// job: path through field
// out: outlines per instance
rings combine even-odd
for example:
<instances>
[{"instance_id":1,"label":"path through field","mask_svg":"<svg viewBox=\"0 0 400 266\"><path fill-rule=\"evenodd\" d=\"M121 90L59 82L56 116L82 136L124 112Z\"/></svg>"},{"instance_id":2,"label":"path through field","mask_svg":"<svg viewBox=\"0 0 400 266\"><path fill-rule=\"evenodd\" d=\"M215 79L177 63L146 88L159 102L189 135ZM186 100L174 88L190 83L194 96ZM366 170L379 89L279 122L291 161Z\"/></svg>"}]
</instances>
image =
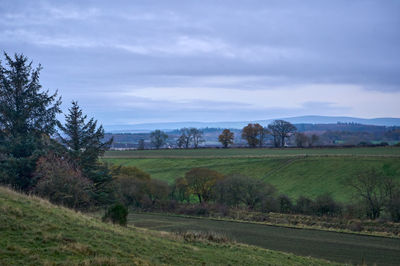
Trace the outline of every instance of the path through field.
<instances>
[{"instance_id":1,"label":"path through field","mask_svg":"<svg viewBox=\"0 0 400 266\"><path fill-rule=\"evenodd\" d=\"M400 239L370 236L315 230L289 228L256 224L214 220L161 215L157 214L138 214L134 213L129 215L129 222L135 226L164 231L184 231L188 230L201 231L209 231L218 232L224 234L238 242L258 246L269 249L293 253L297 255L308 256L326 259L332 261L349 263L354 264L361 264L363 261L369 265L400 265Z\"/></svg>"}]
</instances>

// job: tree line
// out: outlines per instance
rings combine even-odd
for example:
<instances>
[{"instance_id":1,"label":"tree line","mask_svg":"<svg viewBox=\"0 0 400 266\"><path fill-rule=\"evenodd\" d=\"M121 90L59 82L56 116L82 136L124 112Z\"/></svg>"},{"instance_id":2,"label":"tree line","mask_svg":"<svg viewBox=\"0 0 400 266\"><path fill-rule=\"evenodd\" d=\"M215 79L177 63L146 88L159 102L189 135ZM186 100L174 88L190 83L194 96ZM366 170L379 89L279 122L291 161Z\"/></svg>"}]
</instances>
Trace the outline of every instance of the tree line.
<instances>
[{"instance_id":1,"label":"tree line","mask_svg":"<svg viewBox=\"0 0 400 266\"><path fill-rule=\"evenodd\" d=\"M296 132L296 127L289 122L282 120L275 120L265 128L258 123L250 123L242 129L241 138L245 140L250 148L263 147L269 135L273 138L273 143L275 147L283 147L287 146L286 140ZM183 128L179 130L180 134L176 141L176 146L179 148L197 148L205 141L202 130L195 128ZM155 130L150 133L150 142L155 149L161 148L167 145L169 136L163 131L159 130ZM234 144L235 134L229 129L224 129L218 137L218 140L221 144L223 148L227 148L233 144ZM144 138L139 142L138 149L144 149ZM314 134L312 138L316 137Z\"/></svg>"},{"instance_id":2,"label":"tree line","mask_svg":"<svg viewBox=\"0 0 400 266\"><path fill-rule=\"evenodd\" d=\"M393 170L388 166L384 166L381 171L373 170L367 170L347 180L347 185L354 189L355 202L346 204L338 202L329 194L322 194L314 198L303 196L294 199L280 192L272 185L259 178L255 178L240 174L225 175L217 171L205 168L193 168L186 172L182 177L178 178L171 184L158 180L153 179L146 173L135 167L119 166L114 168L116 175L115 183L119 199L124 205L143 210L152 210L163 211L194 215L200 215L209 213L216 209L224 209L227 213L231 209L239 209L250 212L298 214L333 217L360 218L376 219L382 217L382 213L396 223L400 221L400 185Z\"/></svg>"}]
</instances>

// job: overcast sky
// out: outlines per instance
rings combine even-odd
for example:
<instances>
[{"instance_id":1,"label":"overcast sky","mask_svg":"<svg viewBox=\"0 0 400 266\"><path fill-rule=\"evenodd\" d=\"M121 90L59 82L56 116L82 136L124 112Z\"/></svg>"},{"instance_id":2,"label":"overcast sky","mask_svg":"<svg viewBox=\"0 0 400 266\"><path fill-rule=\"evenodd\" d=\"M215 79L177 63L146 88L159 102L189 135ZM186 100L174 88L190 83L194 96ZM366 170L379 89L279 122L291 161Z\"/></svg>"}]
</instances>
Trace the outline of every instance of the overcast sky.
<instances>
[{"instance_id":1,"label":"overcast sky","mask_svg":"<svg viewBox=\"0 0 400 266\"><path fill-rule=\"evenodd\" d=\"M155 122L196 121L230 121L255 120L304 115L334 115L364 117L400 117L400 1L347 1L268 1L264 0L222 1L214 0L144 1L36 1L2 0L0 7L0 49L8 53L25 53L35 64L42 63L41 82L44 88L59 91L63 98L63 110L67 108L72 100L78 100L85 112L107 125Z\"/></svg>"}]
</instances>

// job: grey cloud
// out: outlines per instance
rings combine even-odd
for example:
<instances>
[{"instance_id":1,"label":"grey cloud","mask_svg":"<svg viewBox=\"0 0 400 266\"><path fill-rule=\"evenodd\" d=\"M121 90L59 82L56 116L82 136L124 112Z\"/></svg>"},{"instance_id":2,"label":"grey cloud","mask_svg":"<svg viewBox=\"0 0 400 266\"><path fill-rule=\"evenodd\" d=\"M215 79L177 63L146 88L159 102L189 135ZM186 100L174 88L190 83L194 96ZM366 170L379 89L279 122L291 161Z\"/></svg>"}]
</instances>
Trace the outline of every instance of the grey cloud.
<instances>
[{"instance_id":1,"label":"grey cloud","mask_svg":"<svg viewBox=\"0 0 400 266\"><path fill-rule=\"evenodd\" d=\"M42 73L43 84L51 89L59 88L68 100L83 90L89 94L98 91L119 93L127 88L157 86L172 87L203 86L245 89L265 89L302 84L331 83L359 85L368 90L383 91L388 93L400 91L400 36L398 28L400 24L400 2L395 0L381 1L317 1L270 1L260 0L232 1L228 0L184 1L127 1L45 1L14 0L6 1L0 7L0 49L10 53L22 52L45 67ZM302 110L332 113L337 111L334 106L325 103L325 107L306 104ZM292 115L297 110L275 110L286 115ZM199 107L209 108L209 104L198 102ZM172 117L177 113L164 112Z\"/></svg>"}]
</instances>

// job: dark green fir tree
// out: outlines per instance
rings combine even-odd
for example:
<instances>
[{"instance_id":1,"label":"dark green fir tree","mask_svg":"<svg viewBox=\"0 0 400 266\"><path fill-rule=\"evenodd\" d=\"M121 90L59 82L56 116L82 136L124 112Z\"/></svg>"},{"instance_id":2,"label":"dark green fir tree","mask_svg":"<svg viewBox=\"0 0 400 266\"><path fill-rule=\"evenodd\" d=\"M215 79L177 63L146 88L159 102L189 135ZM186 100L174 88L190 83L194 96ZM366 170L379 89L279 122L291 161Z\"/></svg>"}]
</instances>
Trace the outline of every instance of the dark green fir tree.
<instances>
[{"instance_id":1,"label":"dark green fir tree","mask_svg":"<svg viewBox=\"0 0 400 266\"><path fill-rule=\"evenodd\" d=\"M72 162L81 170L85 177L86 177L93 181L96 189L96 200L103 201L102 198L107 198L107 185L111 180L111 176L106 166L102 165L99 161L99 157L103 155L105 151L109 149L113 139L106 141L104 139L104 130L102 126L97 126L97 121L92 118L87 120L87 116L83 114L81 109L76 101L73 101L68 113L65 117L65 126L58 122L58 126L61 131L58 135L59 140L66 148Z\"/></svg>"},{"instance_id":2,"label":"dark green fir tree","mask_svg":"<svg viewBox=\"0 0 400 266\"><path fill-rule=\"evenodd\" d=\"M0 182L8 184L15 188L27 191L35 185L34 172L37 160L45 151L47 146L50 142L50 136L54 134L56 122L56 114L60 112L61 98L57 98L57 93L49 94L49 91L43 91L39 79L41 66L34 68L28 58L21 54L16 54L12 57L5 53L5 64L0 63Z\"/></svg>"}]
</instances>

